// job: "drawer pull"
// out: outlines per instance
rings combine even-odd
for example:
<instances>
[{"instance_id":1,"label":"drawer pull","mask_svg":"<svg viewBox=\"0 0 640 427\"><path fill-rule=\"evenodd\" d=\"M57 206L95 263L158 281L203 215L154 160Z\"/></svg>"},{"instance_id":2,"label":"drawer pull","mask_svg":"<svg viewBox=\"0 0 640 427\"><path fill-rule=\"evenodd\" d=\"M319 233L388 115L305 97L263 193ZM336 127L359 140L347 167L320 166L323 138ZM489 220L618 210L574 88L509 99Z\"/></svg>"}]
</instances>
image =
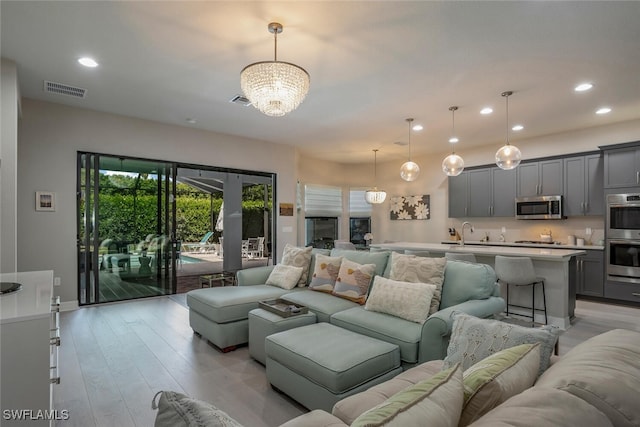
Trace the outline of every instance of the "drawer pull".
<instances>
[{"instance_id":1,"label":"drawer pull","mask_svg":"<svg viewBox=\"0 0 640 427\"><path fill-rule=\"evenodd\" d=\"M52 337L54 338L50 338L50 345L53 346L60 346L61 344L61 342L60 337Z\"/></svg>"},{"instance_id":2,"label":"drawer pull","mask_svg":"<svg viewBox=\"0 0 640 427\"><path fill-rule=\"evenodd\" d=\"M638 293L635 292L631 294L636 297L640 297L640 293Z\"/></svg>"},{"instance_id":3,"label":"drawer pull","mask_svg":"<svg viewBox=\"0 0 640 427\"><path fill-rule=\"evenodd\" d=\"M54 377L56 378L51 378L50 380L50 384L55 384L59 385L60 383L60 377Z\"/></svg>"}]
</instances>

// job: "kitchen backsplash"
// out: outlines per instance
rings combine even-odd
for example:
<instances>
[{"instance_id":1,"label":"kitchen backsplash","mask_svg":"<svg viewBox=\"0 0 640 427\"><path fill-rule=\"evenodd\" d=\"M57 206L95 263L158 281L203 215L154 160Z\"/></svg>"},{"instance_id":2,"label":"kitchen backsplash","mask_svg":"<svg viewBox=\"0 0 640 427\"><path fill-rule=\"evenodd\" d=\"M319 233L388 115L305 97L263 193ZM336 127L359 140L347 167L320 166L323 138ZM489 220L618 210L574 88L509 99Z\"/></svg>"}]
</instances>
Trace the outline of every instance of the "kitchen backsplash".
<instances>
[{"instance_id":1,"label":"kitchen backsplash","mask_svg":"<svg viewBox=\"0 0 640 427\"><path fill-rule=\"evenodd\" d=\"M568 244L570 235L585 239L585 244L599 245L604 238L604 228L605 220L603 216L594 216L592 217L573 217L562 220L517 220L510 218L474 218L468 221L474 226L474 233L470 232L468 227L465 228L465 241L481 241L488 236L489 240L495 242L500 241L500 234L504 236L505 243L520 240L542 241L540 235L551 233L553 241ZM447 227L453 227L460 235L462 228L462 220L450 219ZM450 240L448 229L443 230L444 240ZM586 233L591 230L591 234Z\"/></svg>"}]
</instances>

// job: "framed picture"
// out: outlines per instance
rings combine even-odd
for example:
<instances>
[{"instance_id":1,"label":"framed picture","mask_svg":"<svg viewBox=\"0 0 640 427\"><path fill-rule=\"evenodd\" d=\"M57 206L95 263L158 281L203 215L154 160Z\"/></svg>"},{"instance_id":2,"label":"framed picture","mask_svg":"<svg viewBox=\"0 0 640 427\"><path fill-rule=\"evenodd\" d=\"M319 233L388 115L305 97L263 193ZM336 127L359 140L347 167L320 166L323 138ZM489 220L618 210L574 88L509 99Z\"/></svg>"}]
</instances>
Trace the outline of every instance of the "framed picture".
<instances>
[{"instance_id":1,"label":"framed picture","mask_svg":"<svg viewBox=\"0 0 640 427\"><path fill-rule=\"evenodd\" d=\"M36 192L35 201L36 211L55 211L55 192L38 191Z\"/></svg>"},{"instance_id":2,"label":"framed picture","mask_svg":"<svg viewBox=\"0 0 640 427\"><path fill-rule=\"evenodd\" d=\"M281 216L293 216L293 204L291 203L280 203L279 210L280 217Z\"/></svg>"},{"instance_id":3,"label":"framed picture","mask_svg":"<svg viewBox=\"0 0 640 427\"><path fill-rule=\"evenodd\" d=\"M414 196L399 196L391 197L390 204L390 220L430 220L430 195L416 195Z\"/></svg>"}]
</instances>

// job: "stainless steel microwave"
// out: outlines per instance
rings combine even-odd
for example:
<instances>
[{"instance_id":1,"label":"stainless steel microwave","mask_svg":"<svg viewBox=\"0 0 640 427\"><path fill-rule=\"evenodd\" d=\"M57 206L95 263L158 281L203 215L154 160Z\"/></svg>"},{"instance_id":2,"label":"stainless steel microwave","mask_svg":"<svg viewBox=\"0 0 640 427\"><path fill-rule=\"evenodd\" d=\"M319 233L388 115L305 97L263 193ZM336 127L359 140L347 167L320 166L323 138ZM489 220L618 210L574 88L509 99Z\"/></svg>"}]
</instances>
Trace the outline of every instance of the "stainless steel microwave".
<instances>
[{"instance_id":1,"label":"stainless steel microwave","mask_svg":"<svg viewBox=\"0 0 640 427\"><path fill-rule=\"evenodd\" d=\"M515 199L515 205L516 219L530 219L541 220L564 219L562 202L563 202L561 195L555 195L551 196L546 196L524 197Z\"/></svg>"}]
</instances>

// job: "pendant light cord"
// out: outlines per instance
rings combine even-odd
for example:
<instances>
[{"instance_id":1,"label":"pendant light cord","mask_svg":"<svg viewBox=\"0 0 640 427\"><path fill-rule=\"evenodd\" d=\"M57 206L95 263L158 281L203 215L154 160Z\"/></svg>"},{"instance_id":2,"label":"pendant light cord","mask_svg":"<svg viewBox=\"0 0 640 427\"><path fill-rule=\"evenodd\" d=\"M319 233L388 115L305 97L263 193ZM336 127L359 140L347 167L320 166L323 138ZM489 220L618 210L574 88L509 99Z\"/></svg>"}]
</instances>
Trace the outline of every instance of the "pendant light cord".
<instances>
[{"instance_id":1,"label":"pendant light cord","mask_svg":"<svg viewBox=\"0 0 640 427\"><path fill-rule=\"evenodd\" d=\"M277 38L278 30L274 31L274 62L277 62Z\"/></svg>"},{"instance_id":2,"label":"pendant light cord","mask_svg":"<svg viewBox=\"0 0 640 427\"><path fill-rule=\"evenodd\" d=\"M508 99L512 92L508 91L509 92L505 92L501 95L505 96L506 100L506 145L510 145L509 142L509 108Z\"/></svg>"}]
</instances>

